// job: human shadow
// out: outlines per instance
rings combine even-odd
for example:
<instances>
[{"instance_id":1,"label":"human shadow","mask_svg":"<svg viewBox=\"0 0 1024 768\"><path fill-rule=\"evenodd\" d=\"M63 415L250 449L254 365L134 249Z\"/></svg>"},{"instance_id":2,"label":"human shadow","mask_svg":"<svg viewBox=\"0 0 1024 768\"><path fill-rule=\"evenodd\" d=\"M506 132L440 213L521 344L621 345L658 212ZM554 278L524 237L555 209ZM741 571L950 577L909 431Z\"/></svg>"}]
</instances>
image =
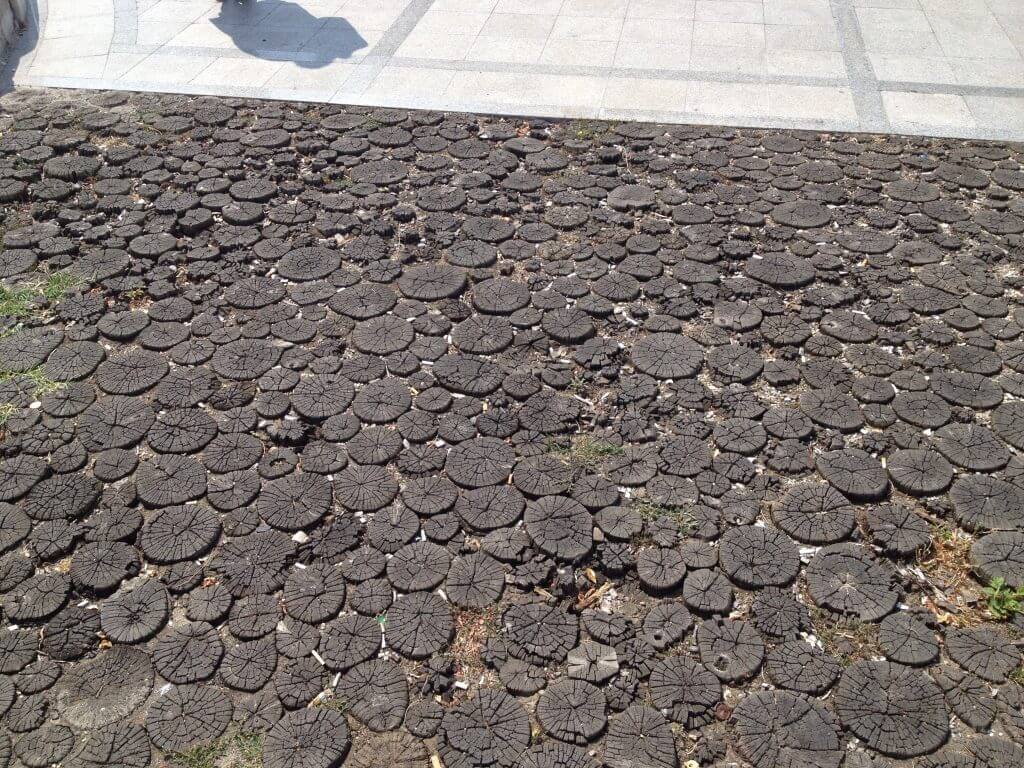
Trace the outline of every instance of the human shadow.
<instances>
[{"instance_id":1,"label":"human shadow","mask_svg":"<svg viewBox=\"0 0 1024 768\"><path fill-rule=\"evenodd\" d=\"M367 43L348 21L339 17L318 18L296 3L286 0L222 0L219 15L212 19L213 24L231 38L237 48L253 56L268 60L291 61L303 68L321 68L336 60L350 58L355 51L366 47Z\"/></svg>"},{"instance_id":2,"label":"human shadow","mask_svg":"<svg viewBox=\"0 0 1024 768\"><path fill-rule=\"evenodd\" d=\"M14 77L21 60L33 51L39 41L39 30L40 22L36 0L29 0L26 4L26 18L24 26L10 44L0 64L0 95L8 92L14 89Z\"/></svg>"}]
</instances>

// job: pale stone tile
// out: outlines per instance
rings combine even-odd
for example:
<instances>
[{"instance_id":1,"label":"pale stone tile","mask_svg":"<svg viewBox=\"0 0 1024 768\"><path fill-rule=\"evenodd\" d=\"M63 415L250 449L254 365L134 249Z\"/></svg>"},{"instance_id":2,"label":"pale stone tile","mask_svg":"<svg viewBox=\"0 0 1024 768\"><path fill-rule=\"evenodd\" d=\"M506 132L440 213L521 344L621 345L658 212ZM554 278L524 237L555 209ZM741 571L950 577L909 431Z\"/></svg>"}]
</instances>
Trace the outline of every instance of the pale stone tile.
<instances>
[{"instance_id":1,"label":"pale stone tile","mask_svg":"<svg viewBox=\"0 0 1024 768\"><path fill-rule=\"evenodd\" d=\"M859 8L856 12L859 21L862 28L874 28L907 29L922 31L930 31L929 19L923 11L913 8Z\"/></svg>"},{"instance_id":2,"label":"pale stone tile","mask_svg":"<svg viewBox=\"0 0 1024 768\"><path fill-rule=\"evenodd\" d=\"M965 99L978 124L1002 131L1011 130L1024 130L1024 97L965 96Z\"/></svg>"},{"instance_id":3,"label":"pale stone tile","mask_svg":"<svg viewBox=\"0 0 1024 768\"><path fill-rule=\"evenodd\" d=\"M397 17L408 7L410 0L375 0L369 4L364 0L342 0L338 13L346 16L360 9L364 9L368 7L390 13ZM474 10L478 12L488 12L497 0L472 0L472 7L468 10ZM455 0L435 0L431 5L431 9L442 10L445 4L455 2ZM460 10L456 8L448 8L448 10Z\"/></svg>"},{"instance_id":4,"label":"pale stone tile","mask_svg":"<svg viewBox=\"0 0 1024 768\"><path fill-rule=\"evenodd\" d=\"M504 14L494 13L488 18L480 31L481 35L491 37L539 38L545 39L549 36L554 25L555 16L546 14Z\"/></svg>"},{"instance_id":5,"label":"pale stone tile","mask_svg":"<svg viewBox=\"0 0 1024 768\"><path fill-rule=\"evenodd\" d=\"M1021 55L993 15L982 16L958 14L929 14L928 18L937 40L947 56L958 57L992 59L1020 59Z\"/></svg>"},{"instance_id":6,"label":"pale stone tile","mask_svg":"<svg viewBox=\"0 0 1024 768\"><path fill-rule=\"evenodd\" d=\"M326 92L330 95L336 92L343 86L345 81L355 70L358 64L350 61L337 61L318 68L308 68L294 62L284 62L265 84L264 87L282 91L305 91Z\"/></svg>"},{"instance_id":7,"label":"pale stone tile","mask_svg":"<svg viewBox=\"0 0 1024 768\"><path fill-rule=\"evenodd\" d=\"M489 13L469 12L452 12L428 11L415 27L414 32L421 34L434 34L440 36L451 34L463 36L475 36L481 32L490 17Z\"/></svg>"},{"instance_id":8,"label":"pale stone tile","mask_svg":"<svg viewBox=\"0 0 1024 768\"><path fill-rule=\"evenodd\" d=\"M421 34L415 29L399 47L396 52L396 57L448 60L463 60L475 40L475 36L459 35L445 35Z\"/></svg>"},{"instance_id":9,"label":"pale stone tile","mask_svg":"<svg viewBox=\"0 0 1024 768\"><path fill-rule=\"evenodd\" d=\"M380 72L364 93L363 96L396 99L414 99L431 98L434 94L443 93L457 73L450 70L393 66L388 65Z\"/></svg>"},{"instance_id":10,"label":"pale stone tile","mask_svg":"<svg viewBox=\"0 0 1024 768\"><path fill-rule=\"evenodd\" d=\"M638 69L684 70L690 67L691 48L690 44L650 44L642 46L628 45L624 43L620 43L614 57L614 65L618 67Z\"/></svg>"},{"instance_id":11,"label":"pale stone tile","mask_svg":"<svg viewBox=\"0 0 1024 768\"><path fill-rule=\"evenodd\" d=\"M870 53L905 55L928 56L932 57L945 55L934 35L930 32L922 32L904 29L881 27L861 28L866 51Z\"/></svg>"},{"instance_id":12,"label":"pale stone tile","mask_svg":"<svg viewBox=\"0 0 1024 768\"><path fill-rule=\"evenodd\" d=\"M697 0L694 18L699 21L720 21L742 23L764 23L764 7L761 1L753 2L749 0Z\"/></svg>"},{"instance_id":13,"label":"pale stone tile","mask_svg":"<svg viewBox=\"0 0 1024 768\"><path fill-rule=\"evenodd\" d=\"M358 30L369 29L375 29L386 30L395 22L408 4L404 1L400 3L379 5L378 3L368 4L364 2L346 3L337 15L345 20ZM478 13L484 11L477 6ZM431 9L437 9L437 3Z\"/></svg>"},{"instance_id":14,"label":"pale stone tile","mask_svg":"<svg viewBox=\"0 0 1024 768\"><path fill-rule=\"evenodd\" d=\"M283 66L282 62L251 58L222 57L216 60L193 78L190 82L197 85L258 87L267 83Z\"/></svg>"},{"instance_id":15,"label":"pale stone tile","mask_svg":"<svg viewBox=\"0 0 1024 768\"><path fill-rule=\"evenodd\" d=\"M582 108L595 106L600 103L604 90L604 80L599 78L521 73L468 71L460 72L445 91L445 96L465 104L514 106L517 111L529 112L532 107Z\"/></svg>"},{"instance_id":16,"label":"pale stone tile","mask_svg":"<svg viewBox=\"0 0 1024 768\"><path fill-rule=\"evenodd\" d=\"M124 75L122 79L126 81L132 81L154 83L186 83L215 61L215 57L201 56L196 57L161 53L157 52L148 56Z\"/></svg>"},{"instance_id":17,"label":"pale stone tile","mask_svg":"<svg viewBox=\"0 0 1024 768\"><path fill-rule=\"evenodd\" d=\"M253 33L249 28L233 27L234 26L221 28L205 20L187 25L169 40L168 44L176 46L190 46L227 49L238 47L233 36L243 34L251 37Z\"/></svg>"},{"instance_id":18,"label":"pale stone tile","mask_svg":"<svg viewBox=\"0 0 1024 768\"><path fill-rule=\"evenodd\" d=\"M685 110L710 116L727 117L755 117L762 118L768 114L768 90L766 85L758 83L724 83L701 81L692 81L689 86Z\"/></svg>"},{"instance_id":19,"label":"pale stone tile","mask_svg":"<svg viewBox=\"0 0 1024 768\"><path fill-rule=\"evenodd\" d=\"M770 49L801 51L840 51L840 46L838 35L834 27L790 25L765 25L766 46Z\"/></svg>"},{"instance_id":20,"label":"pale stone tile","mask_svg":"<svg viewBox=\"0 0 1024 768\"><path fill-rule=\"evenodd\" d=\"M477 103L505 103L515 100L524 89L529 76L523 73L479 71L461 71L451 81L444 93L445 99L472 100Z\"/></svg>"},{"instance_id":21,"label":"pale stone tile","mask_svg":"<svg viewBox=\"0 0 1024 768\"><path fill-rule=\"evenodd\" d=\"M539 63L544 64L572 66L585 62L588 66L612 66L616 56L616 49L620 46L614 41L586 41L549 38L544 47L539 59Z\"/></svg>"},{"instance_id":22,"label":"pale stone tile","mask_svg":"<svg viewBox=\"0 0 1024 768\"><path fill-rule=\"evenodd\" d=\"M558 14L565 0L531 0L527 2L520 0L497 0L492 10L497 13L544 14L554 15ZM484 5L488 4L491 0L485 0Z\"/></svg>"},{"instance_id":23,"label":"pale stone tile","mask_svg":"<svg viewBox=\"0 0 1024 768\"><path fill-rule=\"evenodd\" d=\"M41 40L35 50L35 61L56 60L66 58L80 58L105 55L109 52L111 41L111 32L101 32L76 36Z\"/></svg>"},{"instance_id":24,"label":"pale stone tile","mask_svg":"<svg viewBox=\"0 0 1024 768\"><path fill-rule=\"evenodd\" d=\"M728 22L715 22L695 21L693 27L693 42L698 45L721 46L752 47L763 48L765 44L765 35L764 26L760 24L752 24Z\"/></svg>"},{"instance_id":25,"label":"pale stone tile","mask_svg":"<svg viewBox=\"0 0 1024 768\"><path fill-rule=\"evenodd\" d=\"M922 8L926 13L942 13L973 14L984 15L992 10L985 0L918 0ZM1015 4L1020 5L1015 0Z\"/></svg>"},{"instance_id":26,"label":"pale stone tile","mask_svg":"<svg viewBox=\"0 0 1024 768\"><path fill-rule=\"evenodd\" d=\"M301 4L295 3L287 3L277 4L263 19L261 23L274 27L303 27L316 26L327 18L336 16L339 12L342 4L337 0L328 0L328 2L319 2L315 0L303 0Z\"/></svg>"},{"instance_id":27,"label":"pale stone tile","mask_svg":"<svg viewBox=\"0 0 1024 768\"><path fill-rule=\"evenodd\" d=\"M37 57L28 69L26 74L31 77L63 77L86 78L99 78L103 76L106 65L107 54L81 57L50 57L41 59Z\"/></svg>"},{"instance_id":28,"label":"pale stone tile","mask_svg":"<svg viewBox=\"0 0 1024 768\"><path fill-rule=\"evenodd\" d=\"M955 84L957 81L955 73L946 57L927 57L890 54L868 53L868 57L877 79L884 81L913 82L949 84Z\"/></svg>"},{"instance_id":29,"label":"pale stone tile","mask_svg":"<svg viewBox=\"0 0 1024 768\"><path fill-rule=\"evenodd\" d=\"M690 67L694 72L712 72L722 74L763 75L765 71L765 51L759 48L695 45L691 48Z\"/></svg>"},{"instance_id":30,"label":"pale stone tile","mask_svg":"<svg viewBox=\"0 0 1024 768\"><path fill-rule=\"evenodd\" d=\"M92 34L104 34L109 36L111 32L111 17L109 13L100 13L92 15L73 17L68 16L51 19L47 19L43 31L43 39L53 39Z\"/></svg>"},{"instance_id":31,"label":"pale stone tile","mask_svg":"<svg viewBox=\"0 0 1024 768\"><path fill-rule=\"evenodd\" d=\"M773 84L768 84L769 115L774 118L789 120L851 121L857 120L857 114L851 91L847 88Z\"/></svg>"},{"instance_id":32,"label":"pale stone tile","mask_svg":"<svg viewBox=\"0 0 1024 768\"><path fill-rule=\"evenodd\" d=\"M615 41L619 39L623 30L623 18L617 17L558 16L556 19L550 35L551 39L567 39L589 41Z\"/></svg>"},{"instance_id":33,"label":"pale stone tile","mask_svg":"<svg viewBox=\"0 0 1024 768\"><path fill-rule=\"evenodd\" d=\"M1002 16L998 17L1005 31L1007 36L1015 46L1019 53L1024 57L1024 12L1020 15L1016 16Z\"/></svg>"},{"instance_id":34,"label":"pale stone tile","mask_svg":"<svg viewBox=\"0 0 1024 768\"><path fill-rule=\"evenodd\" d=\"M624 22L620 39L622 45L629 45L636 47L641 45L656 44L681 45L690 43L692 37L691 22L669 22L653 19L631 19L627 18Z\"/></svg>"},{"instance_id":35,"label":"pale stone tile","mask_svg":"<svg viewBox=\"0 0 1024 768\"><path fill-rule=\"evenodd\" d=\"M624 17L627 13L631 0L565 0L560 10L561 15L580 16Z\"/></svg>"},{"instance_id":36,"label":"pale stone tile","mask_svg":"<svg viewBox=\"0 0 1024 768\"><path fill-rule=\"evenodd\" d=\"M1001 87L1024 88L1024 61L950 58L948 62L952 70L956 83L963 85L991 87Z\"/></svg>"},{"instance_id":37,"label":"pale stone tile","mask_svg":"<svg viewBox=\"0 0 1024 768\"><path fill-rule=\"evenodd\" d=\"M260 26L266 19L277 7L277 3L267 2L247 3L243 5L233 5L229 3L218 2L208 6L207 10L198 17L196 21L211 21L217 18L220 22L240 26Z\"/></svg>"},{"instance_id":38,"label":"pale stone tile","mask_svg":"<svg viewBox=\"0 0 1024 768\"><path fill-rule=\"evenodd\" d=\"M852 6L856 8L864 7L865 8L891 8L920 9L920 5L919 0L852 0Z\"/></svg>"},{"instance_id":39,"label":"pale stone tile","mask_svg":"<svg viewBox=\"0 0 1024 768\"><path fill-rule=\"evenodd\" d=\"M699 3L695 0L631 0L626 14L627 18L650 18L668 20L688 20L694 18L695 8Z\"/></svg>"},{"instance_id":40,"label":"pale stone tile","mask_svg":"<svg viewBox=\"0 0 1024 768\"><path fill-rule=\"evenodd\" d=\"M332 102L338 90L329 86L303 88L299 85L289 88L275 87L271 85L266 85L258 89L258 98L268 99L316 102ZM224 89L229 93L233 89ZM347 103L343 101L332 103ZM247 89L236 89L241 91Z\"/></svg>"},{"instance_id":41,"label":"pale stone tile","mask_svg":"<svg viewBox=\"0 0 1024 768\"><path fill-rule=\"evenodd\" d=\"M181 34L188 26L188 22L160 21L140 21L137 26L136 45L163 45L169 43Z\"/></svg>"},{"instance_id":42,"label":"pale stone tile","mask_svg":"<svg viewBox=\"0 0 1024 768\"><path fill-rule=\"evenodd\" d=\"M536 38L489 37L481 36L475 39L466 56L467 61L497 62L527 64L532 64L538 61L545 45L545 40Z\"/></svg>"},{"instance_id":43,"label":"pale stone tile","mask_svg":"<svg viewBox=\"0 0 1024 768\"><path fill-rule=\"evenodd\" d=\"M106 81L116 80L120 79L129 71L144 59L149 54L141 53L110 53L106 59L106 64L102 76Z\"/></svg>"},{"instance_id":44,"label":"pale stone tile","mask_svg":"<svg viewBox=\"0 0 1024 768\"><path fill-rule=\"evenodd\" d=\"M76 0L69 2L55 1L51 0L47 5L48 13L47 20L65 18L78 18L101 14L112 15L113 9L112 0Z\"/></svg>"},{"instance_id":45,"label":"pale stone tile","mask_svg":"<svg viewBox=\"0 0 1024 768\"><path fill-rule=\"evenodd\" d=\"M580 107L600 104L605 90L605 79L598 77L551 75L537 75L530 79L522 94L528 104L549 105L560 105L570 107Z\"/></svg>"},{"instance_id":46,"label":"pale stone tile","mask_svg":"<svg viewBox=\"0 0 1024 768\"><path fill-rule=\"evenodd\" d=\"M1023 14L1024 10L1021 6L1020 0L985 0L987 6L990 11L995 14Z\"/></svg>"},{"instance_id":47,"label":"pale stone tile","mask_svg":"<svg viewBox=\"0 0 1024 768\"><path fill-rule=\"evenodd\" d=\"M605 109L616 109L658 111L683 111L686 107L686 101L690 83L684 80L641 79L623 78L609 78L601 106Z\"/></svg>"},{"instance_id":48,"label":"pale stone tile","mask_svg":"<svg viewBox=\"0 0 1024 768\"><path fill-rule=\"evenodd\" d=\"M950 94L931 94L895 91L883 91L881 95L886 114L893 125L918 129L934 126L951 127L975 127L975 122L966 102L961 96Z\"/></svg>"},{"instance_id":49,"label":"pale stone tile","mask_svg":"<svg viewBox=\"0 0 1024 768\"><path fill-rule=\"evenodd\" d=\"M841 53L833 51L809 51L775 50L770 49L765 52L765 70L768 75L837 78L845 79L847 75L844 59Z\"/></svg>"},{"instance_id":50,"label":"pale stone tile","mask_svg":"<svg viewBox=\"0 0 1024 768\"><path fill-rule=\"evenodd\" d=\"M764 0L764 14L765 22L771 24L789 24L801 26L822 25L832 25L833 21L831 8L827 0Z\"/></svg>"}]
</instances>

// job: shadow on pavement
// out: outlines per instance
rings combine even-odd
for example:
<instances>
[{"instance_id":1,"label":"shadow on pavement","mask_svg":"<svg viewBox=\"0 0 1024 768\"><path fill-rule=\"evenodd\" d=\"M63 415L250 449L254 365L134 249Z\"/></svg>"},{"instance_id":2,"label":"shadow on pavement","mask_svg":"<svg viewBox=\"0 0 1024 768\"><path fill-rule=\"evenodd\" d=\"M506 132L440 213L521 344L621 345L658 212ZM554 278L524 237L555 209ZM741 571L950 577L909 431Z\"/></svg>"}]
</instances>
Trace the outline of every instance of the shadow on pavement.
<instances>
[{"instance_id":1,"label":"shadow on pavement","mask_svg":"<svg viewBox=\"0 0 1024 768\"><path fill-rule=\"evenodd\" d=\"M367 43L348 21L339 17L318 18L296 3L285 0L222 0L220 14L211 20L215 26L230 37L239 50L262 59L292 61L303 68L320 68L338 59L348 58L356 51L366 47Z\"/></svg>"},{"instance_id":2,"label":"shadow on pavement","mask_svg":"<svg viewBox=\"0 0 1024 768\"><path fill-rule=\"evenodd\" d=\"M18 37L14 39L0 66L0 95L13 90L15 73L22 58L33 51L39 39L39 16L36 0L29 0L26 4L27 22Z\"/></svg>"}]
</instances>

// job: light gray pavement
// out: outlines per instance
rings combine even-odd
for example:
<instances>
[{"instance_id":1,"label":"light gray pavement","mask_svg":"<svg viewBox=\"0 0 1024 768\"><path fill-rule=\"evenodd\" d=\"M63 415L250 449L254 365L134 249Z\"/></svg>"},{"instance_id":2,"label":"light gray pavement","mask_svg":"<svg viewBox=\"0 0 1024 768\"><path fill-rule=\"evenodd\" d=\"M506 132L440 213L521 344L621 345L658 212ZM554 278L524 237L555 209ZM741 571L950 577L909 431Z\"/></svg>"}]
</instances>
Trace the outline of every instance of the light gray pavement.
<instances>
[{"instance_id":1,"label":"light gray pavement","mask_svg":"<svg viewBox=\"0 0 1024 768\"><path fill-rule=\"evenodd\" d=\"M1024 0L258 0L31 0L39 28L26 34L13 76L18 85L150 90L546 116L919 133L967 137L1024 139Z\"/></svg>"}]
</instances>

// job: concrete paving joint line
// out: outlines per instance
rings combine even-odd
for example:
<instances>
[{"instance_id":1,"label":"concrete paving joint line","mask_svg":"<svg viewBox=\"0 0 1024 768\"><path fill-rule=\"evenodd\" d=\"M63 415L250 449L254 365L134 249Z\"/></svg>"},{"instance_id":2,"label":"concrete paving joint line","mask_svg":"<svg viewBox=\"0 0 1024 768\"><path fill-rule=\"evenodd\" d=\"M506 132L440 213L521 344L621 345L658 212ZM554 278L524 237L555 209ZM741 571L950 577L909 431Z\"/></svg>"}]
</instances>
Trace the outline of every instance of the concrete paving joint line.
<instances>
[{"instance_id":1,"label":"concrete paving joint line","mask_svg":"<svg viewBox=\"0 0 1024 768\"><path fill-rule=\"evenodd\" d=\"M846 70L854 105L861 122L867 130L880 131L888 131L890 127L881 98L875 73L866 53L864 42L856 12L851 0L830 0L830 5Z\"/></svg>"}]
</instances>

